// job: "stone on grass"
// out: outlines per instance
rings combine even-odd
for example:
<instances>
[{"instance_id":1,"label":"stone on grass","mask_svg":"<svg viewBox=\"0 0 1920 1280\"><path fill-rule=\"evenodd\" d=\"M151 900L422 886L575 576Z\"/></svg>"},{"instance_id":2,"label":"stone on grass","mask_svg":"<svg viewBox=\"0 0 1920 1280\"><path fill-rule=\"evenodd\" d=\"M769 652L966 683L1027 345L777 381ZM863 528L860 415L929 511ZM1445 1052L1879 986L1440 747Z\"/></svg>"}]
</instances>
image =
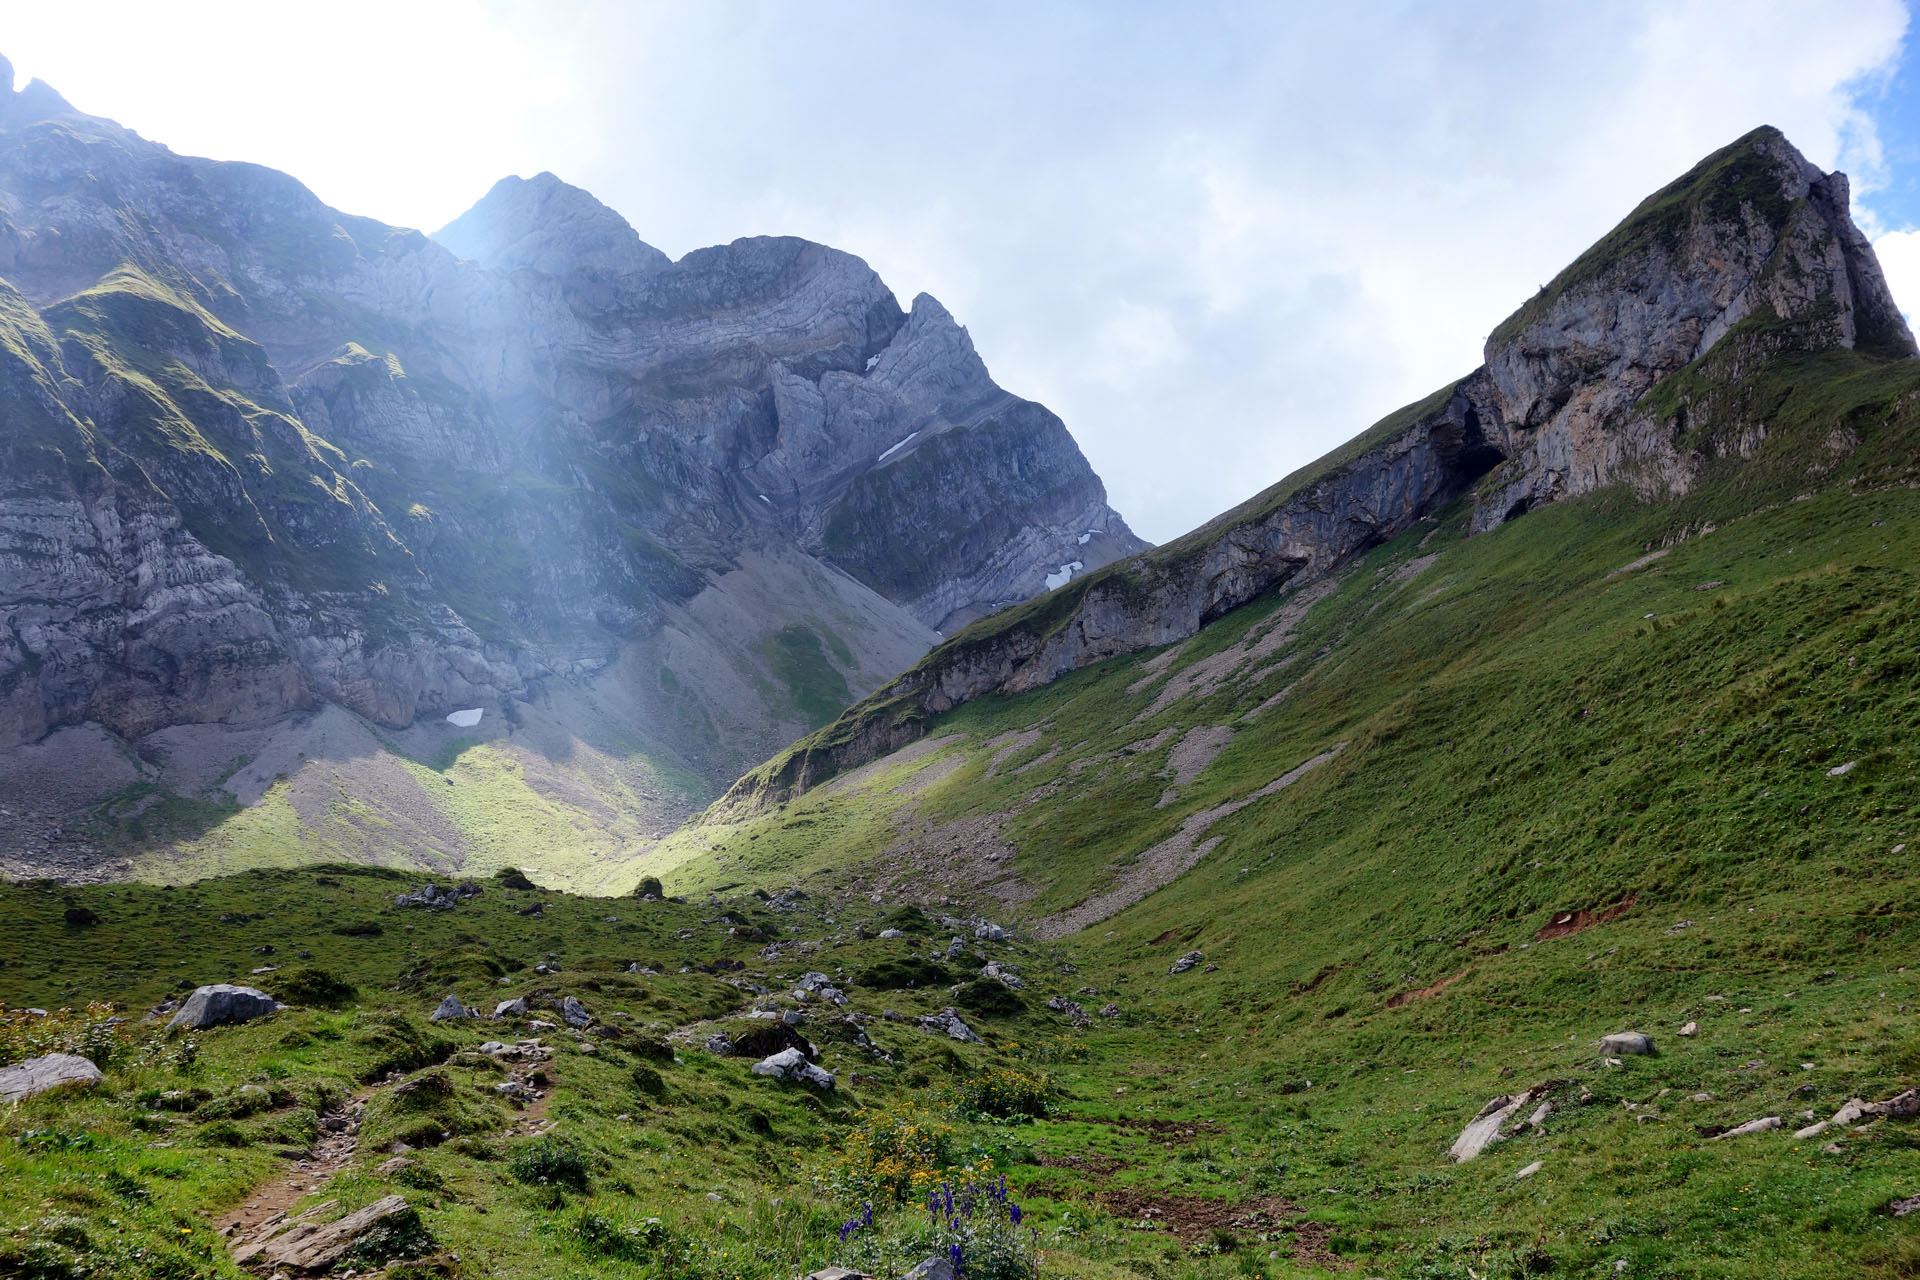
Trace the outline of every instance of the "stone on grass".
<instances>
[{"instance_id":1,"label":"stone on grass","mask_svg":"<svg viewBox=\"0 0 1920 1280\"><path fill-rule=\"evenodd\" d=\"M1769 1116L1750 1121L1730 1129L1718 1135L1715 1140L1741 1136L1747 1136L1779 1129L1783 1125L1779 1116Z\"/></svg>"},{"instance_id":2,"label":"stone on grass","mask_svg":"<svg viewBox=\"0 0 1920 1280\"><path fill-rule=\"evenodd\" d=\"M1544 1167L1544 1161L1535 1161L1522 1168L1514 1174L1514 1179L1519 1180L1529 1177L1538 1172Z\"/></svg>"},{"instance_id":3,"label":"stone on grass","mask_svg":"<svg viewBox=\"0 0 1920 1280\"><path fill-rule=\"evenodd\" d=\"M1694 1037L1698 1032L1698 1023L1690 1020L1679 1029L1678 1034L1683 1037Z\"/></svg>"},{"instance_id":4,"label":"stone on grass","mask_svg":"<svg viewBox=\"0 0 1920 1280\"><path fill-rule=\"evenodd\" d=\"M1604 1036L1597 1043L1603 1055L1627 1056L1631 1055L1650 1056L1656 1053L1652 1038L1643 1032L1628 1031Z\"/></svg>"},{"instance_id":5,"label":"stone on grass","mask_svg":"<svg viewBox=\"0 0 1920 1280\"><path fill-rule=\"evenodd\" d=\"M1501 1131L1507 1122L1535 1100L1545 1098L1551 1086L1542 1084L1519 1094L1498 1096L1490 1100L1465 1127L1448 1152L1450 1161L1460 1163L1473 1159L1488 1145L1502 1136Z\"/></svg>"},{"instance_id":6,"label":"stone on grass","mask_svg":"<svg viewBox=\"0 0 1920 1280\"><path fill-rule=\"evenodd\" d=\"M982 921L975 927L974 934L976 939L995 943L1005 941L1008 935L1004 928L996 924L986 921Z\"/></svg>"},{"instance_id":7,"label":"stone on grass","mask_svg":"<svg viewBox=\"0 0 1920 1280\"><path fill-rule=\"evenodd\" d=\"M233 1253L235 1262L244 1264L258 1258L265 1268L281 1267L311 1272L329 1269L376 1228L389 1232L425 1235L416 1212L403 1197L395 1195L383 1198L331 1223L293 1222L265 1241L248 1243Z\"/></svg>"},{"instance_id":8,"label":"stone on grass","mask_svg":"<svg viewBox=\"0 0 1920 1280\"><path fill-rule=\"evenodd\" d=\"M707 1052L716 1056L730 1056L734 1050L734 1044L732 1038L724 1031L717 1031L708 1037L703 1046Z\"/></svg>"},{"instance_id":9,"label":"stone on grass","mask_svg":"<svg viewBox=\"0 0 1920 1280\"><path fill-rule=\"evenodd\" d=\"M494 1020L500 1020L504 1018L518 1018L525 1017L529 1011L525 998L521 997L498 1002L492 1016Z\"/></svg>"},{"instance_id":10,"label":"stone on grass","mask_svg":"<svg viewBox=\"0 0 1920 1280\"><path fill-rule=\"evenodd\" d=\"M67 1088L89 1088L103 1079L102 1072L88 1059L64 1053L54 1053L29 1059L0 1069L0 1104L11 1104L52 1091Z\"/></svg>"},{"instance_id":11,"label":"stone on grass","mask_svg":"<svg viewBox=\"0 0 1920 1280\"><path fill-rule=\"evenodd\" d=\"M280 1010L283 1006L271 996L254 988L221 983L199 987L190 994L167 1025L169 1031L179 1028L194 1030L220 1025L248 1021Z\"/></svg>"},{"instance_id":12,"label":"stone on grass","mask_svg":"<svg viewBox=\"0 0 1920 1280\"><path fill-rule=\"evenodd\" d=\"M1188 971L1199 965L1204 959L1203 953L1197 949L1183 955L1170 966L1169 975L1177 975Z\"/></svg>"},{"instance_id":13,"label":"stone on grass","mask_svg":"<svg viewBox=\"0 0 1920 1280\"><path fill-rule=\"evenodd\" d=\"M480 1017L479 1012L463 1004L456 995L449 993L429 1016L429 1020L433 1022L456 1019L468 1019Z\"/></svg>"},{"instance_id":14,"label":"stone on grass","mask_svg":"<svg viewBox=\"0 0 1920 1280\"><path fill-rule=\"evenodd\" d=\"M755 1074L786 1080L799 1081L829 1091L835 1087L834 1075L807 1061L805 1054L799 1048L788 1048L754 1063L750 1069Z\"/></svg>"},{"instance_id":15,"label":"stone on grass","mask_svg":"<svg viewBox=\"0 0 1920 1280\"><path fill-rule=\"evenodd\" d=\"M959 1016L953 1008L949 1007L936 1014L924 1015L917 1019L917 1025L923 1030L948 1036L953 1039L970 1043L984 1043L981 1039Z\"/></svg>"},{"instance_id":16,"label":"stone on grass","mask_svg":"<svg viewBox=\"0 0 1920 1280\"><path fill-rule=\"evenodd\" d=\"M563 998L560 1007L561 1016L568 1026L577 1029L585 1028L593 1020L583 1004L575 997L570 995Z\"/></svg>"},{"instance_id":17,"label":"stone on grass","mask_svg":"<svg viewBox=\"0 0 1920 1280\"><path fill-rule=\"evenodd\" d=\"M1099 1016L1106 1018L1118 1018L1121 1014L1121 1009L1116 1003L1109 1003L1102 1006L1098 1012Z\"/></svg>"},{"instance_id":18,"label":"stone on grass","mask_svg":"<svg viewBox=\"0 0 1920 1280\"><path fill-rule=\"evenodd\" d=\"M931 1255L925 1258L906 1274L903 1280L955 1280L955 1275L950 1259L944 1255Z\"/></svg>"}]
</instances>

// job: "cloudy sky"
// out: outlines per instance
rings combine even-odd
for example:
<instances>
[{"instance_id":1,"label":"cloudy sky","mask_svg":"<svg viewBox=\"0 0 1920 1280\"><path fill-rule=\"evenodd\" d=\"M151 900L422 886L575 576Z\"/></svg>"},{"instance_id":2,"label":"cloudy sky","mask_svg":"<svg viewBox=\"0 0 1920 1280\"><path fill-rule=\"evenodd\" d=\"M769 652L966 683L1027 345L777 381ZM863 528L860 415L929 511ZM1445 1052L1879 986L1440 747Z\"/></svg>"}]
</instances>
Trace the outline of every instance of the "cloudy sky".
<instances>
[{"instance_id":1,"label":"cloudy sky","mask_svg":"<svg viewBox=\"0 0 1920 1280\"><path fill-rule=\"evenodd\" d=\"M1601 0L1585 4L1253 3L985 0L515 4L93 3L0 0L0 52L86 109L184 151L287 169L340 208L430 230L455 217L503 174L549 170L596 193L670 255L752 233L800 234L863 255L903 298L930 291L964 322L999 382L1061 413L1137 530L1156 542L1175 536L1476 364L1484 333L1636 203L1703 155L1762 122L1780 126L1816 163L1852 174L1857 215L1879 245L1902 306L1920 308L1920 90L1909 55L1909 12L1896 0Z\"/></svg>"}]
</instances>

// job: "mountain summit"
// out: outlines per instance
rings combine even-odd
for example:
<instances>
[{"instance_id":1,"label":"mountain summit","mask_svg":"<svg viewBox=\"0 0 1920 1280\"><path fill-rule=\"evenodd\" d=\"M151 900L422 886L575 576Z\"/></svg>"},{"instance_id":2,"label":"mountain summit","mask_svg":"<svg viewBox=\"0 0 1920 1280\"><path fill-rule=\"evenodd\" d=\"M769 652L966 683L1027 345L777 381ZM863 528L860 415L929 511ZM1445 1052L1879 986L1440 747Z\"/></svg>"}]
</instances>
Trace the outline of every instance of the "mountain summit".
<instances>
[{"instance_id":1,"label":"mountain summit","mask_svg":"<svg viewBox=\"0 0 1920 1280\"><path fill-rule=\"evenodd\" d=\"M1906 361L1917 349L1867 241L1849 217L1846 175L1822 173L1772 127L1761 127L1717 152L1650 198L1492 332L1479 370L1388 417L1329 455L1189 534L968 628L829 727L742 780L728 795L733 806L781 799L920 737L932 717L985 694L1029 691L1101 660L1185 639L1225 613L1275 591L1304 588L1464 496L1474 532L1487 532L1543 505L1616 487L1646 500L1680 498L1729 477L1753 494L1797 491L1806 481L1804 453L1769 438L1768 405L1755 403L1759 371L1792 356L1845 351ZM1835 454L1848 452L1855 435L1842 428L1831 437Z\"/></svg>"},{"instance_id":2,"label":"mountain summit","mask_svg":"<svg viewBox=\"0 0 1920 1280\"><path fill-rule=\"evenodd\" d=\"M861 259L795 238L751 238L669 260L603 203L550 175L506 179L436 237L331 210L291 177L259 166L188 158L72 108L39 83L0 96L0 771L39 817L21 817L12 867L93 875L130 846L240 857L269 811L312 852L460 867L472 860L608 859L677 818L728 778L909 664L947 630L1140 547L1057 416L996 386L961 327L930 297L907 312ZM465 807L425 764L485 772L492 802ZM86 836L58 822L109 801Z\"/></svg>"}]
</instances>

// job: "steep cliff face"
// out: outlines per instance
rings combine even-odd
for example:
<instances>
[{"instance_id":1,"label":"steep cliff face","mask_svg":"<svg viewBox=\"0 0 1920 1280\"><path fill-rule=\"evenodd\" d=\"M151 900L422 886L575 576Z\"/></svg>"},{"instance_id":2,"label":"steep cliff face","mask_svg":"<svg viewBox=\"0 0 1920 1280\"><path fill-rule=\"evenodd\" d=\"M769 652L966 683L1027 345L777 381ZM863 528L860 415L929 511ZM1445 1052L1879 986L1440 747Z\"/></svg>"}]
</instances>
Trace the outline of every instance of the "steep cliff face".
<instances>
[{"instance_id":1,"label":"steep cliff face","mask_svg":"<svg viewBox=\"0 0 1920 1280\"><path fill-rule=\"evenodd\" d=\"M15 94L0 68L0 559L0 752L91 721L130 742L176 726L260 729L334 705L392 731L464 706L509 710L568 680L641 718L630 730L673 764L715 781L822 720L925 651L935 628L1035 594L1068 562L1090 568L1140 548L1057 417L995 386L960 325L929 297L908 313L860 259L794 238L753 238L668 259L589 194L548 175L506 179L435 238L331 210L290 177L257 166L189 159L73 108L39 82ZM711 651L697 654L671 637L697 634Z\"/></svg>"},{"instance_id":2,"label":"steep cliff face","mask_svg":"<svg viewBox=\"0 0 1920 1280\"><path fill-rule=\"evenodd\" d=\"M1419 404L1400 410L1334 453L1190 534L969 627L845 716L735 784L722 809L778 801L915 739L928 717L989 693L1019 693L1103 659L1185 639L1212 619L1265 593L1306 585L1463 495L1473 503L1472 529L1484 533L1540 504L1620 485L1643 497L1685 495L1709 464L1758 454L1768 435L1764 404L1744 402L1730 414L1728 388L1792 355L1854 350L1897 361L1917 352L1867 242L1848 216L1846 176L1822 174L1770 127L1734 142L1649 199L1488 337L1483 367ZM1695 401L1722 406L1709 425L1688 410ZM1690 387L1686 377L1712 367L1710 386Z\"/></svg>"}]
</instances>

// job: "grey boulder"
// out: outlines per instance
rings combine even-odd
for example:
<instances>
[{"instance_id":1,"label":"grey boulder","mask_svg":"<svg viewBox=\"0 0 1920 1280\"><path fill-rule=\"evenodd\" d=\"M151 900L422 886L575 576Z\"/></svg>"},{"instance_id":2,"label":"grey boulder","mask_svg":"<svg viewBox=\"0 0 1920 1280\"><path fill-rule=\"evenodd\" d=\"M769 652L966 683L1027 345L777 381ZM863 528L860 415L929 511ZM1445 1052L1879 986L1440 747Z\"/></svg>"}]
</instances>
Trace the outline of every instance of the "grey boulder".
<instances>
[{"instance_id":1,"label":"grey boulder","mask_svg":"<svg viewBox=\"0 0 1920 1280\"><path fill-rule=\"evenodd\" d=\"M248 1021L280 1010L283 1006L271 996L254 988L222 983L198 987L183 1003L168 1024L168 1031L178 1028L195 1029Z\"/></svg>"},{"instance_id":2,"label":"grey boulder","mask_svg":"<svg viewBox=\"0 0 1920 1280\"><path fill-rule=\"evenodd\" d=\"M835 1088L835 1078L831 1073L807 1061L805 1054L799 1049L790 1047L753 1064L750 1069L755 1074L783 1080L799 1081L824 1090Z\"/></svg>"},{"instance_id":3,"label":"grey boulder","mask_svg":"<svg viewBox=\"0 0 1920 1280\"><path fill-rule=\"evenodd\" d=\"M526 1001L523 997L498 1002L492 1016L495 1021L505 1018L521 1018L526 1016L529 1011Z\"/></svg>"},{"instance_id":4,"label":"grey boulder","mask_svg":"<svg viewBox=\"0 0 1920 1280\"><path fill-rule=\"evenodd\" d=\"M58 1089L92 1087L103 1079L102 1073L90 1060L70 1054L56 1053L34 1058L0 1069L0 1103L11 1104Z\"/></svg>"},{"instance_id":5,"label":"grey boulder","mask_svg":"<svg viewBox=\"0 0 1920 1280\"><path fill-rule=\"evenodd\" d=\"M1176 975L1189 971L1201 963L1204 959L1204 955L1199 949L1183 955L1173 963L1169 970L1169 975Z\"/></svg>"},{"instance_id":6,"label":"grey boulder","mask_svg":"<svg viewBox=\"0 0 1920 1280\"><path fill-rule=\"evenodd\" d=\"M1627 1056L1632 1055L1653 1056L1656 1052L1652 1039L1647 1034L1635 1031L1628 1031L1604 1036L1597 1042L1602 1054L1609 1056Z\"/></svg>"},{"instance_id":7,"label":"grey boulder","mask_svg":"<svg viewBox=\"0 0 1920 1280\"><path fill-rule=\"evenodd\" d=\"M937 1014L925 1015L917 1019L917 1024L922 1030L945 1035L960 1042L983 1043L980 1037L968 1027L953 1008L949 1007Z\"/></svg>"},{"instance_id":8,"label":"grey boulder","mask_svg":"<svg viewBox=\"0 0 1920 1280\"><path fill-rule=\"evenodd\" d=\"M429 1017L430 1021L437 1022L445 1020L479 1018L478 1011L463 1004L455 994L448 994Z\"/></svg>"},{"instance_id":9,"label":"grey boulder","mask_svg":"<svg viewBox=\"0 0 1920 1280\"><path fill-rule=\"evenodd\" d=\"M576 997L568 996L561 1001L560 1010L563 1019L568 1026L577 1029L586 1028L593 1019L584 1006Z\"/></svg>"}]
</instances>

